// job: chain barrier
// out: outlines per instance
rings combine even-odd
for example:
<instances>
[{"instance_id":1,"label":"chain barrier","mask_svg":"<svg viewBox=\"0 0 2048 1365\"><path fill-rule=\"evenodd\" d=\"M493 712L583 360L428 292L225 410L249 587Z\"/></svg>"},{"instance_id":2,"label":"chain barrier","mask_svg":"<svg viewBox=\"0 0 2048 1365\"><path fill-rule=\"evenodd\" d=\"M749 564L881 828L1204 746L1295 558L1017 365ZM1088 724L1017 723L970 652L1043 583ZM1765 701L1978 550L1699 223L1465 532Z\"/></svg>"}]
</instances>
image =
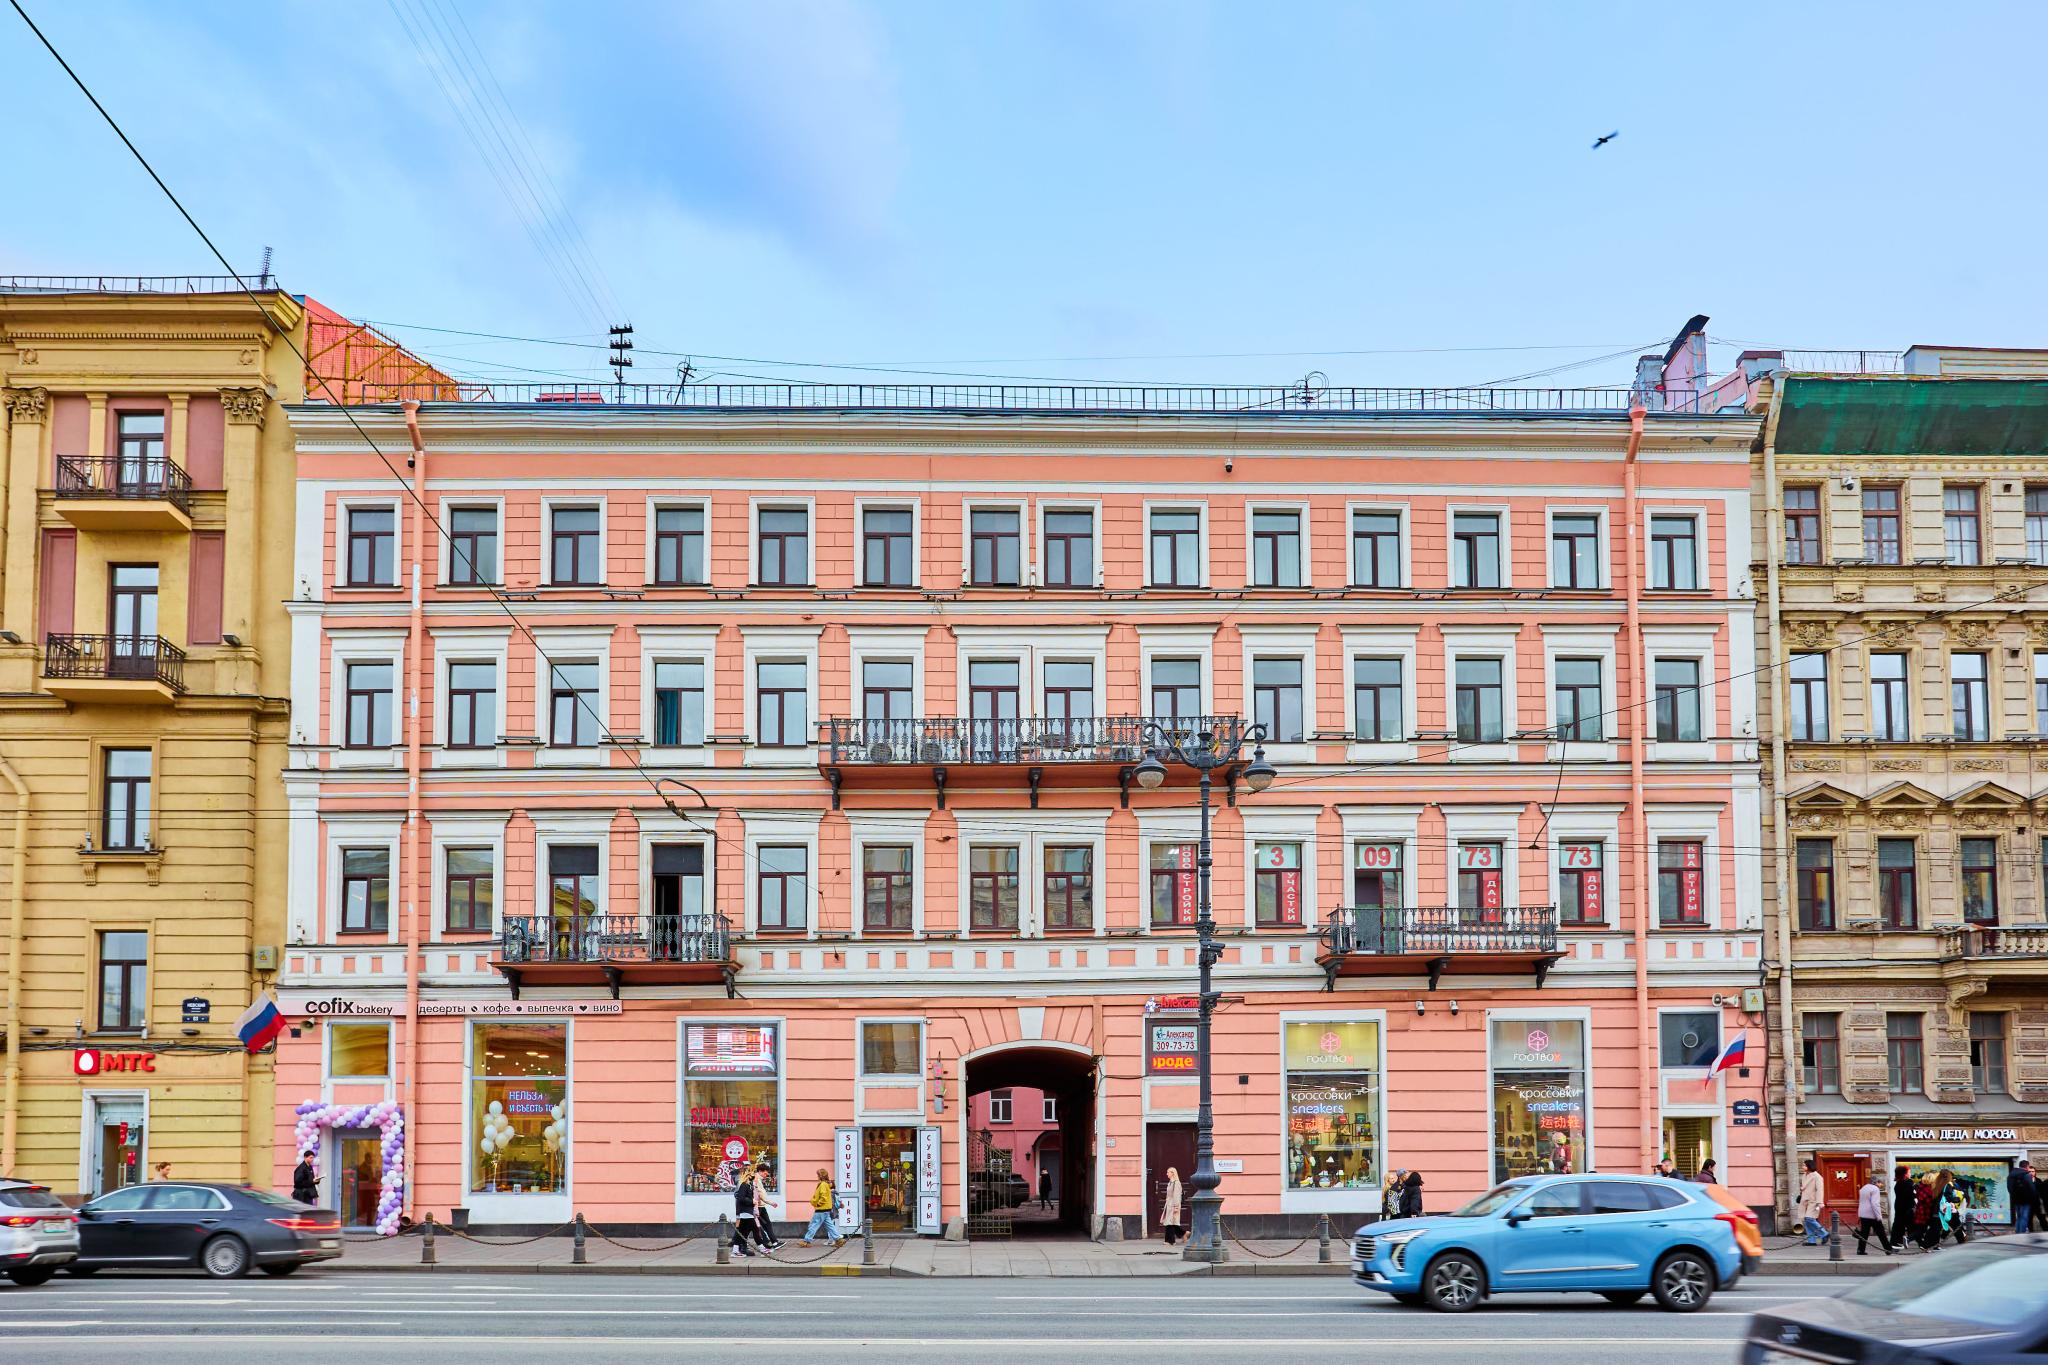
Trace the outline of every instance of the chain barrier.
<instances>
[{"instance_id":1,"label":"chain barrier","mask_svg":"<svg viewBox=\"0 0 2048 1365\"><path fill-rule=\"evenodd\" d=\"M1259 1251L1238 1237L1229 1228L1223 1218L1219 1215L1217 1220L1219 1229L1226 1238L1246 1252L1259 1259L1272 1260L1284 1259L1316 1239L1316 1234L1312 1233L1304 1237L1292 1246L1278 1253L1267 1253Z\"/></svg>"},{"instance_id":2,"label":"chain barrier","mask_svg":"<svg viewBox=\"0 0 2048 1365\"><path fill-rule=\"evenodd\" d=\"M456 1231L452 1229L443 1229L437 1225L437 1232L480 1245L500 1247L513 1247L527 1245L560 1235L573 1229L575 1221L571 1220L553 1229L533 1237L509 1240L491 1240L476 1237L465 1231Z\"/></svg>"},{"instance_id":3,"label":"chain barrier","mask_svg":"<svg viewBox=\"0 0 2048 1365\"><path fill-rule=\"evenodd\" d=\"M620 1238L607 1234L598 1225L586 1223L586 1228L588 1232L605 1241L624 1250L645 1253L655 1253L674 1249L699 1239L705 1234L693 1234L674 1241L650 1247L635 1246Z\"/></svg>"}]
</instances>

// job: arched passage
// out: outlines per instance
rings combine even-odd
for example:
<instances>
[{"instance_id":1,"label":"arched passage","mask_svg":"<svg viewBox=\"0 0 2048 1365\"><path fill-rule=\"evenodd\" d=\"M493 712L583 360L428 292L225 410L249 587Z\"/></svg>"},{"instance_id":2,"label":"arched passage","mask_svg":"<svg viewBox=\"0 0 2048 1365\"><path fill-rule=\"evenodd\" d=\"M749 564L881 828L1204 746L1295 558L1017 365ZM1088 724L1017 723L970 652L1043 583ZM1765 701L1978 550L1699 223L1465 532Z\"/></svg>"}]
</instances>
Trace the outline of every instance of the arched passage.
<instances>
[{"instance_id":1,"label":"arched passage","mask_svg":"<svg viewBox=\"0 0 2048 1365\"><path fill-rule=\"evenodd\" d=\"M964 1059L967 1236L983 1238L1063 1233L1086 1235L1093 1225L1095 1175L1096 1059L1084 1050L1062 1045L1025 1043L1002 1046Z\"/></svg>"}]
</instances>

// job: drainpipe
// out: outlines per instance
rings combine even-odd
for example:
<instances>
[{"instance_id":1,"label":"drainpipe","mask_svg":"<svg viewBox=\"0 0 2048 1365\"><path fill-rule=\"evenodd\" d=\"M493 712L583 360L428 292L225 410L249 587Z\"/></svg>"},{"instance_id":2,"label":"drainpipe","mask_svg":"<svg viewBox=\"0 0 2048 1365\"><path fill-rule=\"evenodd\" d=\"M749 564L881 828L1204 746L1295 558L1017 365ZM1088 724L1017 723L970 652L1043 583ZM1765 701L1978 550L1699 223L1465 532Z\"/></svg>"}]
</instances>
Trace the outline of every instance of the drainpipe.
<instances>
[{"instance_id":1,"label":"drainpipe","mask_svg":"<svg viewBox=\"0 0 2048 1365\"><path fill-rule=\"evenodd\" d=\"M1792 1056L1793 1042L1800 1037L1794 1004L1790 886L1788 810L1786 800L1787 766L1782 726L1778 718L1784 715L1782 679L1784 662L1782 627L1780 563L1784 536L1782 497L1776 470L1775 432L1781 410L1776 385L1764 435L1763 456L1765 515L1763 552L1767 573L1767 617L1768 653L1765 680L1758 690L1768 687L1772 701L1770 735L1774 836L1772 853L1775 894L1783 1100L1782 1107L1785 1210L1789 1224L1791 1195L1798 1158L1797 1129L1800 1078Z\"/></svg>"},{"instance_id":2,"label":"drainpipe","mask_svg":"<svg viewBox=\"0 0 2048 1365\"><path fill-rule=\"evenodd\" d=\"M0 755L0 775L13 790L16 805L9 894L8 958L5 1017L6 1053L4 1086L4 1133L0 1133L0 1173L17 1170L21 1065L21 997L23 974L25 892L30 815L30 793L27 785L7 758Z\"/></svg>"},{"instance_id":3,"label":"drainpipe","mask_svg":"<svg viewBox=\"0 0 2048 1365\"><path fill-rule=\"evenodd\" d=\"M1629 412L1630 428L1624 457L1625 605L1624 655L1636 687L1622 713L1631 718L1629 819L1635 846L1637 905L1633 926L1634 982L1637 1032L1640 1169L1653 1170L1659 1153L1651 1029L1652 1021L1648 976L1649 918L1654 910L1649 842L1645 816L1644 750L1652 719L1640 620L1642 557L1637 459L1644 432L1646 410L1638 399Z\"/></svg>"},{"instance_id":4,"label":"drainpipe","mask_svg":"<svg viewBox=\"0 0 2048 1365\"><path fill-rule=\"evenodd\" d=\"M412 448L408 463L412 470L413 498L409 513L413 558L408 652L406 864L406 1056L404 1072L403 1118L407 1126L405 1206L409 1214L416 1211L419 1138L417 1127L420 1044L419 986L422 933L421 887L428 881L423 849L424 825L421 808L422 738L420 730L425 642L423 627L424 496L427 459L419 423L419 401L407 400L401 404Z\"/></svg>"}]
</instances>

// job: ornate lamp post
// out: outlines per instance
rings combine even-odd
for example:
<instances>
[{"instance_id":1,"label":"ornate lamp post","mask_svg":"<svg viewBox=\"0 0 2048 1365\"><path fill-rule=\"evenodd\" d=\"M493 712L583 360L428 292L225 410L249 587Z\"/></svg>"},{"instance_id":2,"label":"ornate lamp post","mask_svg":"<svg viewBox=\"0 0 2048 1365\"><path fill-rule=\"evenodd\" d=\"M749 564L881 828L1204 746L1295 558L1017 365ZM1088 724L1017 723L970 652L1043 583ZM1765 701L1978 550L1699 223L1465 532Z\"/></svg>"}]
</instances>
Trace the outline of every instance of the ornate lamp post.
<instances>
[{"instance_id":1,"label":"ornate lamp post","mask_svg":"<svg viewBox=\"0 0 2048 1365\"><path fill-rule=\"evenodd\" d=\"M1268 789L1277 774L1264 755L1265 726L1255 725L1226 737L1205 729L1192 739L1171 733L1154 721L1146 723L1147 755L1134 771L1137 782L1146 789L1157 789L1166 781L1168 762L1188 766L1199 774L1200 832L1198 851L1198 920L1199 1006L1197 1048L1199 1103L1195 1167L1190 1179L1191 1232L1182 1252L1185 1260L1215 1263L1227 1259L1220 1232L1220 1181L1214 1162L1211 1036L1211 1018L1219 996L1212 984L1212 970L1222 951L1216 940L1210 900L1211 847L1210 824L1212 773L1235 764L1247 743L1253 746L1252 760L1242 773L1247 786L1256 793Z\"/></svg>"}]
</instances>

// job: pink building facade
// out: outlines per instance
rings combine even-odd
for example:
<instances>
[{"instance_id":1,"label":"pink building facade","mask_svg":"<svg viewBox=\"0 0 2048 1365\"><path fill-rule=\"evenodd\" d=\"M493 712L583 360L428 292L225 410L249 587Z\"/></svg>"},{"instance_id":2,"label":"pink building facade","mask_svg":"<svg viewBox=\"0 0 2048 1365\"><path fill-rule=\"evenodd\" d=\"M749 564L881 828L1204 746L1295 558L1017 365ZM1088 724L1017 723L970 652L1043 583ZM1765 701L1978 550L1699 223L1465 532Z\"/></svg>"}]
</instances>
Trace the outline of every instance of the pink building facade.
<instances>
[{"instance_id":1,"label":"pink building facade","mask_svg":"<svg viewBox=\"0 0 2048 1365\"><path fill-rule=\"evenodd\" d=\"M847 1221L934 1235L967 1213L991 1093L1035 1095L1063 1226L1153 1232L1164 1167L1192 1168L1196 788L1185 770L1150 792L1131 773L1158 736L1261 726L1280 779L1265 793L1217 783L1212 899L1224 946L1215 1037L1216 1124L1226 1219L1241 1236L1374 1211L1388 1170L1418 1168L1438 1209L1513 1173L1717 1162L1739 1196L1771 1202L1762 1072L1706 1072L1723 1041L1752 1029L1760 914L1746 417L1653 414L1636 424L1604 395L1548 412L1124 413L466 402L354 408L383 459L332 406L300 406L291 766L291 926L279 991L295 1028L278 1049L280 1182L305 1114L337 1192L375 1180L357 1106L392 1101L406 1121L407 1212L508 1227L700 1225L729 1210L733 1171L766 1160L797 1217L817 1169L834 1171Z\"/></svg>"}]
</instances>

